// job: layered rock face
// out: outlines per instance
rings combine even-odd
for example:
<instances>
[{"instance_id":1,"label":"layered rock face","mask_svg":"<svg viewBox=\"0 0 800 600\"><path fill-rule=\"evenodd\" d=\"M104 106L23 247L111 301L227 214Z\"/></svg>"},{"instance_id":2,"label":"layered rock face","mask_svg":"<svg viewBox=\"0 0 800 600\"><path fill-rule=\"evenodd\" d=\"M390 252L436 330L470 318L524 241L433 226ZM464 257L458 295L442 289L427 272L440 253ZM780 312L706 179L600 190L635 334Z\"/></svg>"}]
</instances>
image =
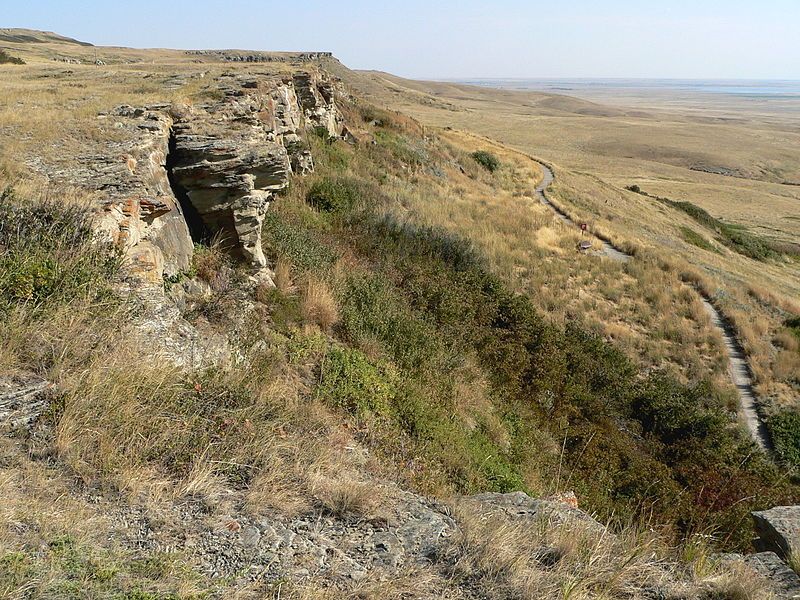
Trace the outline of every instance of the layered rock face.
<instances>
[{"instance_id":1,"label":"layered rock face","mask_svg":"<svg viewBox=\"0 0 800 600\"><path fill-rule=\"evenodd\" d=\"M261 228L266 210L277 192L286 188L293 174L305 175L313 170L313 161L302 136L307 128L323 127L329 136L339 136L342 126L331 85L320 74L308 72L284 78L225 75L217 80L222 99L198 107L158 105L145 108L119 107L110 116L119 119L115 126L133 133L125 152L99 161L96 156L92 164L104 166L100 178L96 172L86 179L105 196L99 228L123 249L133 274L141 279L155 282L188 268L194 242L216 237L236 258L260 268L267 264L261 248Z\"/></svg>"}]
</instances>

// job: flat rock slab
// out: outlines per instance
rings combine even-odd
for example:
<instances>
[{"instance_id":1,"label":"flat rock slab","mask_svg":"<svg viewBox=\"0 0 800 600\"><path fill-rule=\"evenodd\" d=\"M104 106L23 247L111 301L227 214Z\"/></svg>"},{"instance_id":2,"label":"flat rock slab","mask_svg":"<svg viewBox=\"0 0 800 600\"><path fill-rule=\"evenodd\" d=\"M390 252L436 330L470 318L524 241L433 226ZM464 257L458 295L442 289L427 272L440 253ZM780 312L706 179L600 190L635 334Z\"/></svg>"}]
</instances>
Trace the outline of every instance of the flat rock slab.
<instances>
[{"instance_id":1,"label":"flat rock slab","mask_svg":"<svg viewBox=\"0 0 800 600\"><path fill-rule=\"evenodd\" d=\"M746 563L769 581L771 591L776 599L800 599L800 577L792 570L773 552L762 552L745 557Z\"/></svg>"},{"instance_id":2,"label":"flat rock slab","mask_svg":"<svg viewBox=\"0 0 800 600\"><path fill-rule=\"evenodd\" d=\"M31 426L48 406L48 397L47 393L51 387L49 382L33 376L18 378L0 378L0 424L15 428L23 426Z\"/></svg>"},{"instance_id":3,"label":"flat rock slab","mask_svg":"<svg viewBox=\"0 0 800 600\"><path fill-rule=\"evenodd\" d=\"M752 513L756 532L760 539L759 544L761 550L775 552L779 557L787 558L794 552L800 552L800 506L781 506L762 511L757 511Z\"/></svg>"}]
</instances>

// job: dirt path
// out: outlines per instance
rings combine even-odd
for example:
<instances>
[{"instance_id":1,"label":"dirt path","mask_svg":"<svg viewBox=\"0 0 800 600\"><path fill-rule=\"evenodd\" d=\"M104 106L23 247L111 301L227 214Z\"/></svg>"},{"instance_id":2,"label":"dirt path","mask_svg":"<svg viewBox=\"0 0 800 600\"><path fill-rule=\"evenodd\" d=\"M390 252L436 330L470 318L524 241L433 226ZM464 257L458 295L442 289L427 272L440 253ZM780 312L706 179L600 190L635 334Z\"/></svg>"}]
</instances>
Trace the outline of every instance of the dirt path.
<instances>
[{"instance_id":1,"label":"dirt path","mask_svg":"<svg viewBox=\"0 0 800 600\"><path fill-rule=\"evenodd\" d=\"M536 194L540 201L554 211L557 217L564 223L569 225L578 226L569 216L549 201L544 192L554 180L554 176L552 170L542 163L539 163L543 170L544 176L542 181L535 189ZM597 238L601 245L601 253L611 259L622 262L627 262L633 257L619 250L606 241L599 238Z\"/></svg>"},{"instance_id":2,"label":"dirt path","mask_svg":"<svg viewBox=\"0 0 800 600\"><path fill-rule=\"evenodd\" d=\"M749 433L761 450L768 451L772 448L769 434L763 421L758 414L751 372L743 350L735 336L733 329L707 297L698 291L704 307L710 318L713 325L723 338L729 360L728 370L730 378L737 390L739 397L740 413ZM569 216L553 204L544 193L554 179L553 171L545 164L539 163L543 170L543 179L535 189L536 195L543 204L553 210L559 220L568 225L579 226ZM623 252L604 240L597 238L601 245L601 253L611 259L622 262L631 260L632 256Z\"/></svg>"}]
</instances>

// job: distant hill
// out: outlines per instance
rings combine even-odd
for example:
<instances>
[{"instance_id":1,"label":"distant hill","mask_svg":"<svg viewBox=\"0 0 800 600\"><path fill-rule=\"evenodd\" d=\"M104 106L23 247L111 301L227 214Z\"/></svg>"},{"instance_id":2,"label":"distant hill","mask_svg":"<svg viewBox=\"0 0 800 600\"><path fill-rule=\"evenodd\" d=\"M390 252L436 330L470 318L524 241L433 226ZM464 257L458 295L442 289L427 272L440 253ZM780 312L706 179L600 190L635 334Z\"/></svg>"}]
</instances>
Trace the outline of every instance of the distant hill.
<instances>
[{"instance_id":1,"label":"distant hill","mask_svg":"<svg viewBox=\"0 0 800 600\"><path fill-rule=\"evenodd\" d=\"M90 43L81 41L51 32L20 28L0 28L0 41L19 43L51 43L53 42L74 44L89 47L94 45Z\"/></svg>"}]
</instances>

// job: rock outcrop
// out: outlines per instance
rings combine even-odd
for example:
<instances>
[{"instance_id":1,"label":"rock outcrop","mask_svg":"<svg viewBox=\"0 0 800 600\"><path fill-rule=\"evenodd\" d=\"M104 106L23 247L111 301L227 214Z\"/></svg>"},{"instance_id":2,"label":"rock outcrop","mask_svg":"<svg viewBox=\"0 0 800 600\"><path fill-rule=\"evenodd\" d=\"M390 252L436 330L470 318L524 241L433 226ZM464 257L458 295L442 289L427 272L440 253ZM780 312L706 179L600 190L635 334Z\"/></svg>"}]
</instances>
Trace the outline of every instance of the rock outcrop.
<instances>
[{"instance_id":1,"label":"rock outcrop","mask_svg":"<svg viewBox=\"0 0 800 600\"><path fill-rule=\"evenodd\" d=\"M781 557L787 559L794 554L800 553L800 506L779 506L763 511L752 512L756 532L758 536L757 546L761 550L774 552Z\"/></svg>"},{"instance_id":2,"label":"rock outcrop","mask_svg":"<svg viewBox=\"0 0 800 600\"><path fill-rule=\"evenodd\" d=\"M261 227L266 210L277 192L286 188L292 176L313 172L313 160L304 139L307 129L324 128L329 136L339 136L343 128L331 82L317 70L288 75L260 76L227 74L214 79L214 100L191 107L159 104L142 107L122 106L98 117L113 134L103 146L81 156L80 164L70 164L65 168L37 165L55 179L96 192L99 199L98 229L123 250L131 276L146 282L160 283L164 275L173 276L189 268L194 241L219 236L235 257L260 269L267 264L261 248Z\"/></svg>"},{"instance_id":3,"label":"rock outcrop","mask_svg":"<svg viewBox=\"0 0 800 600\"><path fill-rule=\"evenodd\" d=\"M778 600L793 600L800 599L800 577L791 569L773 552L760 552L745 557L744 562L760 575L768 581L770 590Z\"/></svg>"},{"instance_id":4,"label":"rock outcrop","mask_svg":"<svg viewBox=\"0 0 800 600\"><path fill-rule=\"evenodd\" d=\"M331 86L317 73L304 73L294 78L256 78L248 76L222 76L216 81L223 98L209 104L193 107L181 106L158 112L122 107L114 115L139 120L138 126L148 137L143 149L125 163L131 175L121 179L129 183L143 181L142 194L134 195L126 188L124 197L107 202L106 227L127 252L135 271L147 274L146 279L153 281L186 268L193 242L216 236L234 257L261 269L267 264L261 248L261 230L265 213L275 194L287 187L293 174L305 175L313 170L313 160L302 138L304 127L314 128L324 126L329 135L336 136L341 132L341 122Z\"/></svg>"}]
</instances>

